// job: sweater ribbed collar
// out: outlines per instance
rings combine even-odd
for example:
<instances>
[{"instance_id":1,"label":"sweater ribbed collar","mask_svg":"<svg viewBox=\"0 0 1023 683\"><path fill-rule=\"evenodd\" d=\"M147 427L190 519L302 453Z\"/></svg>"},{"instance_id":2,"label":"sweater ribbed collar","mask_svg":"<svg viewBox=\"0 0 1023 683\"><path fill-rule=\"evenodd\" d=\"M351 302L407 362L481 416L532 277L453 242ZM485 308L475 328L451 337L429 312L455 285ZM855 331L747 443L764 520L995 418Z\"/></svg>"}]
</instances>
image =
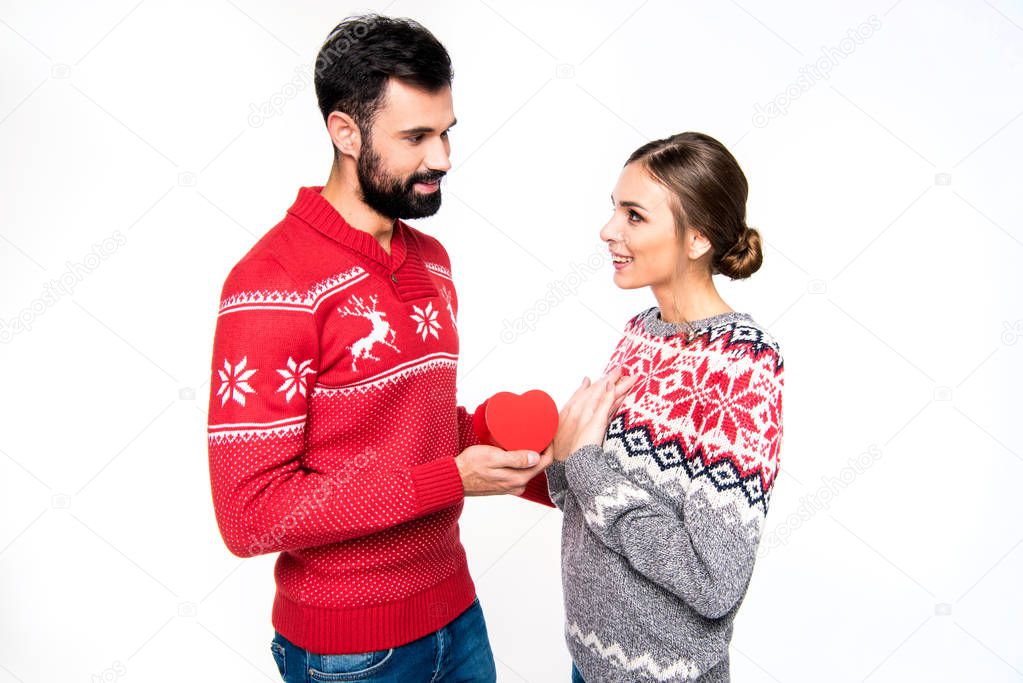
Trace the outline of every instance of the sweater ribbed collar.
<instances>
[{"instance_id":1,"label":"sweater ribbed collar","mask_svg":"<svg viewBox=\"0 0 1023 683\"><path fill-rule=\"evenodd\" d=\"M417 239L409 226L399 219L394 222L389 255L371 233L352 227L321 193L324 186L300 186L296 199L287 212L291 215L360 256L360 265L391 284L395 292L403 301L429 296L437 296L438 292L424 264Z\"/></svg>"},{"instance_id":2,"label":"sweater ribbed collar","mask_svg":"<svg viewBox=\"0 0 1023 683\"><path fill-rule=\"evenodd\" d=\"M323 186L309 186L299 188L296 200L287 212L301 219L320 232L377 263L390 273L402 264L406 254L405 236L401 221L396 219L392 233L390 255L369 232L352 227L321 193Z\"/></svg>"},{"instance_id":3,"label":"sweater ribbed collar","mask_svg":"<svg viewBox=\"0 0 1023 683\"><path fill-rule=\"evenodd\" d=\"M650 335L660 337L671 337L689 331L693 337L697 335L702 331L716 326L733 322L746 322L752 320L751 314L743 312L727 312L689 322L688 326L684 323L674 323L663 320L658 306L654 306L641 313L643 329Z\"/></svg>"}]
</instances>

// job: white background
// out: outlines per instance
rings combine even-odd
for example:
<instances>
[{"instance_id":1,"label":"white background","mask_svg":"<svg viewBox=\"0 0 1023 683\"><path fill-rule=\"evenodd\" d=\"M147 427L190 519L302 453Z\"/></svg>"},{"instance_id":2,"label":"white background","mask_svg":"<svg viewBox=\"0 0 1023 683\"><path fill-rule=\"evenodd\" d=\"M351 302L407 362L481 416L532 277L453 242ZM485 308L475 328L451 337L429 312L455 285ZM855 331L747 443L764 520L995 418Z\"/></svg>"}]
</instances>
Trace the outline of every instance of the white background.
<instances>
[{"instance_id":1,"label":"white background","mask_svg":"<svg viewBox=\"0 0 1023 683\"><path fill-rule=\"evenodd\" d=\"M218 535L210 498L205 431L211 347L220 287L230 267L283 215L300 186L325 182L331 153L309 77L320 42L343 16L367 9L414 16L447 45L455 63L453 161L439 215L416 223L447 245L461 300L460 402L471 408L496 390L543 387L562 403L583 376L601 371L629 315L656 303L648 290L618 291L606 260L550 311L536 303L601 249L597 233L610 212L609 194L627 154L647 140L690 129L716 136L736 155L750 182L749 221L765 237L765 265L749 281L717 280L725 301L769 327L786 358L785 438L762 551L736 625L731 649L735 681L1018 681L1023 679L1023 519L1019 508L1023 442L1017 428L1023 330L1020 151L1023 147L1023 7L1009 0L834 2L448 2L379 4L131 1L93 3L0 3L0 136L4 217L0 232L2 403L0 407L0 681L278 681L269 650L273 555L241 560L229 554ZM559 512L514 499L468 500L461 527L503 681L568 681L559 574ZM505 321L529 315L535 328L507 344L500 337ZM785 113L754 121L756 107L783 100ZM823 58L830 76L799 82L801 73ZM71 286L47 303L46 284L63 278ZM251 110L271 101L274 115L255 121Z\"/></svg>"}]
</instances>

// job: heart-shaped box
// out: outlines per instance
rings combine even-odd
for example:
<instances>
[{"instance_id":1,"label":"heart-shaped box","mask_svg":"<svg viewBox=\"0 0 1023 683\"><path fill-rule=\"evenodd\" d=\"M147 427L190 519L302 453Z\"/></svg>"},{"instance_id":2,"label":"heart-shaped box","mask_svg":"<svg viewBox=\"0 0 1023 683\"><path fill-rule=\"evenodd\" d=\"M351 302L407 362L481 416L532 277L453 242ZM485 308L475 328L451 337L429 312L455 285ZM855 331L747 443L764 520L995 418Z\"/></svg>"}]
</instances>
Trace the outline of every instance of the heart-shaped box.
<instances>
[{"instance_id":1,"label":"heart-shaped box","mask_svg":"<svg viewBox=\"0 0 1023 683\"><path fill-rule=\"evenodd\" d=\"M557 431L559 414L555 401L545 392L540 390L532 390L520 395L509 392L498 392L482 403L473 414L474 429L481 442L507 450L530 450L540 453L551 443Z\"/></svg>"}]
</instances>

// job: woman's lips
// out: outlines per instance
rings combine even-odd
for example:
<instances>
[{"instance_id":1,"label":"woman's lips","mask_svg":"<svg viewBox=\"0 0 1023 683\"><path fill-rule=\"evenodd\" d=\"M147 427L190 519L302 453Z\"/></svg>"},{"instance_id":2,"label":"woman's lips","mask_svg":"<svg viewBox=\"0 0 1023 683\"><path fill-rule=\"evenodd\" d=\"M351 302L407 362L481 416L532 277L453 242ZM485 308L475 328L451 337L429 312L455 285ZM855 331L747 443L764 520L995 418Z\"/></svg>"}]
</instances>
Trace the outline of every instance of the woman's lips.
<instances>
[{"instance_id":1,"label":"woman's lips","mask_svg":"<svg viewBox=\"0 0 1023 683\"><path fill-rule=\"evenodd\" d=\"M612 253L611 252L612 260L613 265L616 270L621 270L629 265L634 262L634 258ZM615 259L625 259L620 261Z\"/></svg>"}]
</instances>

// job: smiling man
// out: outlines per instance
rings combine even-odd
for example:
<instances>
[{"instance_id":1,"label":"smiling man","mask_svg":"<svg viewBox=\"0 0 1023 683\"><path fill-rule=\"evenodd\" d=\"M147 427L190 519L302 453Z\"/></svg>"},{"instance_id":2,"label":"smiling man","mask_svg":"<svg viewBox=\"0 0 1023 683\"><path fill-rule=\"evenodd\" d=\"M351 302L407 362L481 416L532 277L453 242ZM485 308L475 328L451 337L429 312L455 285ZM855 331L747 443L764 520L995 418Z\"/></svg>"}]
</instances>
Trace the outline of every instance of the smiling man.
<instances>
[{"instance_id":1,"label":"smiling man","mask_svg":"<svg viewBox=\"0 0 1023 683\"><path fill-rule=\"evenodd\" d=\"M452 67L447 51L429 31L413 21L372 15L344 20L327 38L316 61L315 90L333 148L334 161L325 186L302 186L283 219L260 239L231 270L223 286L213 348L208 434L212 496L219 530L230 552L241 557L277 552L271 650L284 681L494 681L495 668L484 619L459 538L458 522L465 496L512 493L548 503L544 469L551 456L525 451L507 452L477 443L470 413L456 404L457 302L448 255L439 241L402 221L434 214L441 207L441 180L450 167L448 134L455 121L451 95Z\"/></svg>"}]
</instances>

